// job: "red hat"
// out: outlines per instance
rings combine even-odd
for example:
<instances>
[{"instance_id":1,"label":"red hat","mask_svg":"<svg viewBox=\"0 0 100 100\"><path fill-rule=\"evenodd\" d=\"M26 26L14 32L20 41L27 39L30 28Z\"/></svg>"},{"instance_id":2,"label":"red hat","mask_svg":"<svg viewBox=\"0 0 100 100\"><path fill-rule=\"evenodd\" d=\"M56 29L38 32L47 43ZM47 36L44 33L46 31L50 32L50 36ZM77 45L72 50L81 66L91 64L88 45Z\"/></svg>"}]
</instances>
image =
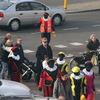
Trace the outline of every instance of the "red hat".
<instances>
[{"instance_id":1,"label":"red hat","mask_svg":"<svg viewBox=\"0 0 100 100\"><path fill-rule=\"evenodd\" d=\"M46 12L43 14L48 16L49 14Z\"/></svg>"},{"instance_id":2,"label":"red hat","mask_svg":"<svg viewBox=\"0 0 100 100\"><path fill-rule=\"evenodd\" d=\"M19 48L17 47L12 47L11 50L13 51Z\"/></svg>"}]
</instances>

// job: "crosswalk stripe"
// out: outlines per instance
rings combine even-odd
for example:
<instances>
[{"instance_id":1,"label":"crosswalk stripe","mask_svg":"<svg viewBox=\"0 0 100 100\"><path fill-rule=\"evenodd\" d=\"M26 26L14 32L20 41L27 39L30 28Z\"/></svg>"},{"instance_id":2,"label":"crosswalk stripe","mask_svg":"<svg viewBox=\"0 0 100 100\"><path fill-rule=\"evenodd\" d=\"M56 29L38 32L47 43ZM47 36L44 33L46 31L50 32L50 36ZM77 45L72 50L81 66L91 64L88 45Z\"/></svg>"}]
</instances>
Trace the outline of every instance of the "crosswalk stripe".
<instances>
[{"instance_id":1,"label":"crosswalk stripe","mask_svg":"<svg viewBox=\"0 0 100 100\"><path fill-rule=\"evenodd\" d=\"M69 43L72 45L76 46L85 45L82 43L75 42L73 43Z\"/></svg>"},{"instance_id":2,"label":"crosswalk stripe","mask_svg":"<svg viewBox=\"0 0 100 100\"><path fill-rule=\"evenodd\" d=\"M24 53L31 53L36 51L28 50L24 50Z\"/></svg>"},{"instance_id":3,"label":"crosswalk stripe","mask_svg":"<svg viewBox=\"0 0 100 100\"><path fill-rule=\"evenodd\" d=\"M69 46L61 45L54 45L54 47L61 48L65 48Z\"/></svg>"}]
</instances>

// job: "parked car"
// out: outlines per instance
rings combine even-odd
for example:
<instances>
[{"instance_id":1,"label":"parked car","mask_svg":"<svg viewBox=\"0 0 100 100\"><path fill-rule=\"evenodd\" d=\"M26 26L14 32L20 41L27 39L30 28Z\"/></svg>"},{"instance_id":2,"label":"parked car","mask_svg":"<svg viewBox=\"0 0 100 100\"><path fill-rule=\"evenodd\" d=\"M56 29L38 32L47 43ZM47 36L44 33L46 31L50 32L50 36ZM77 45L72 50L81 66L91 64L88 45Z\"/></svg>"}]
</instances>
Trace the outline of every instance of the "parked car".
<instances>
[{"instance_id":1,"label":"parked car","mask_svg":"<svg viewBox=\"0 0 100 100\"><path fill-rule=\"evenodd\" d=\"M33 0L7 0L9 1L5 0L7 1L0 1L0 26L8 26L11 30L15 31L19 29L21 26L26 25L34 25L35 22L36 24L38 20L42 17L44 12L48 12L49 14L53 19L55 25L60 25L64 20L65 22L66 16L65 11L61 9L58 8L50 7L40 2Z\"/></svg>"},{"instance_id":2,"label":"parked car","mask_svg":"<svg viewBox=\"0 0 100 100\"><path fill-rule=\"evenodd\" d=\"M0 79L0 100L59 100L57 98L49 97L44 97L40 95L36 94L32 94L31 90L25 85L22 83L12 81L8 80Z\"/></svg>"}]
</instances>

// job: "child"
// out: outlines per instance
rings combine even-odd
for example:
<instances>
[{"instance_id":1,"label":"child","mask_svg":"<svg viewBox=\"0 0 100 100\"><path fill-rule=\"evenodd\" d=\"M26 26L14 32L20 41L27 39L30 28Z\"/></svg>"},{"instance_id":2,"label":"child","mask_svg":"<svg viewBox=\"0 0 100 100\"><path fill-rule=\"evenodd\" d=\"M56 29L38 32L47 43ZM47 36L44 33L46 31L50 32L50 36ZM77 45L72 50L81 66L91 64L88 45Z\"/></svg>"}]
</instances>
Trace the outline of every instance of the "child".
<instances>
[{"instance_id":1,"label":"child","mask_svg":"<svg viewBox=\"0 0 100 100\"><path fill-rule=\"evenodd\" d=\"M44 61L42 63L43 69L47 67L48 66L47 61L48 63L49 59L46 55L44 58Z\"/></svg>"},{"instance_id":2,"label":"child","mask_svg":"<svg viewBox=\"0 0 100 100\"><path fill-rule=\"evenodd\" d=\"M64 52L59 52L58 55L58 57L55 63L56 66L57 64L58 70L59 68L61 72L64 71L68 72L69 70L68 66L68 62L66 62L65 58L64 60L65 54Z\"/></svg>"}]
</instances>

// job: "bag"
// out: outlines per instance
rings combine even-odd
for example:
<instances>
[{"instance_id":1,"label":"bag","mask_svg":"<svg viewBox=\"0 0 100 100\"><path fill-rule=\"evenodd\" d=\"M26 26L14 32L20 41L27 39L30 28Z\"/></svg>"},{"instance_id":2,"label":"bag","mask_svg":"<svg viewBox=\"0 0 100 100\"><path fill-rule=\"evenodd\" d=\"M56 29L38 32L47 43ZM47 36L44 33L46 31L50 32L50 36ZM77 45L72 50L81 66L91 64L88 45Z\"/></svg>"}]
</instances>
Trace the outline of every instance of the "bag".
<instances>
[{"instance_id":1,"label":"bag","mask_svg":"<svg viewBox=\"0 0 100 100\"><path fill-rule=\"evenodd\" d=\"M93 55L91 59L91 61L94 66L98 65L98 57L95 55Z\"/></svg>"},{"instance_id":2,"label":"bag","mask_svg":"<svg viewBox=\"0 0 100 100\"><path fill-rule=\"evenodd\" d=\"M53 30L52 35L54 37L56 37L56 34Z\"/></svg>"},{"instance_id":3,"label":"bag","mask_svg":"<svg viewBox=\"0 0 100 100\"><path fill-rule=\"evenodd\" d=\"M81 95L80 100L86 100L86 97L83 95Z\"/></svg>"}]
</instances>

